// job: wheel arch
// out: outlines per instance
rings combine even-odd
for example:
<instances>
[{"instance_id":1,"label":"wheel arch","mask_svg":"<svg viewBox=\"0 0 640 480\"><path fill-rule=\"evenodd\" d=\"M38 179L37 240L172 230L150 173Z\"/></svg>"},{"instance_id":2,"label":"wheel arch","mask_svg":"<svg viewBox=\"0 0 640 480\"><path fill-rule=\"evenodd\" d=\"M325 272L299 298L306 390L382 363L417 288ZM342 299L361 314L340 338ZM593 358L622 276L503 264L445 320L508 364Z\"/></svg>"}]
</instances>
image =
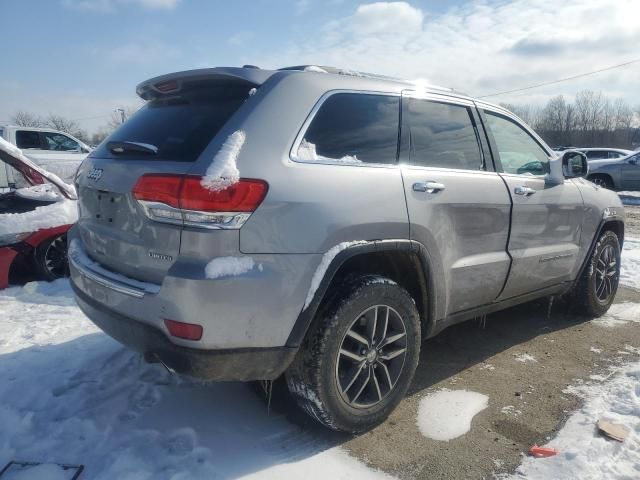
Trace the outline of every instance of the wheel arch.
<instances>
[{"instance_id":1,"label":"wheel arch","mask_svg":"<svg viewBox=\"0 0 640 480\"><path fill-rule=\"evenodd\" d=\"M386 276L407 290L414 300L420 316L423 333L423 338L427 338L434 327L436 300L435 284L432 273L432 264L427 251L423 245L410 240L380 240L363 243L357 243L343 250L334 257L327 268L321 281L308 306L301 311L287 341L286 346L300 346L312 322L325 299L330 297L333 287L339 284L350 275L365 275L369 274Z\"/></svg>"},{"instance_id":2,"label":"wheel arch","mask_svg":"<svg viewBox=\"0 0 640 480\"><path fill-rule=\"evenodd\" d=\"M603 178L609 181L612 187L616 188L616 184L613 177L610 173L604 172L593 172L595 173L590 173L587 178L587 180L592 181L597 178Z\"/></svg>"},{"instance_id":3,"label":"wheel arch","mask_svg":"<svg viewBox=\"0 0 640 480\"><path fill-rule=\"evenodd\" d=\"M589 249L576 278L575 283L577 284L582 276L590 261L599 239L604 231L613 231L617 236L619 241L620 249L622 251L624 240L624 221L619 218L613 218L609 219L603 219L600 224L591 242Z\"/></svg>"}]
</instances>

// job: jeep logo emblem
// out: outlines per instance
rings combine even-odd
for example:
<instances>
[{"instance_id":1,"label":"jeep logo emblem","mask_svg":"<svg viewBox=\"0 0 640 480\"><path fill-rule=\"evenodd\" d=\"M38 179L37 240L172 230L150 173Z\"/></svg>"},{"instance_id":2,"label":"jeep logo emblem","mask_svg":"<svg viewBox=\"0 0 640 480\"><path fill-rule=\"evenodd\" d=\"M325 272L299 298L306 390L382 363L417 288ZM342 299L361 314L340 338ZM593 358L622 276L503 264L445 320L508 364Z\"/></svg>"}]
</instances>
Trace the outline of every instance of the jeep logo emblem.
<instances>
[{"instance_id":1,"label":"jeep logo emblem","mask_svg":"<svg viewBox=\"0 0 640 480\"><path fill-rule=\"evenodd\" d=\"M98 181L101 177L103 173L103 169L98 168L94 168L88 173L87 178L91 180Z\"/></svg>"}]
</instances>

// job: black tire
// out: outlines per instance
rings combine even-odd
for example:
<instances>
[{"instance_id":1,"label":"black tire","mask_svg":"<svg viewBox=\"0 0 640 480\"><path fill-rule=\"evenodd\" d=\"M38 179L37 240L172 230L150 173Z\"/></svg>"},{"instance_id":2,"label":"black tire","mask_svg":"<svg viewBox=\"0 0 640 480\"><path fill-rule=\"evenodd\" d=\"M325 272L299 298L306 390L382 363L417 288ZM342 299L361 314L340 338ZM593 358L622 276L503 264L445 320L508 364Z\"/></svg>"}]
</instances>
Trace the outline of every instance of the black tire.
<instances>
[{"instance_id":1,"label":"black tire","mask_svg":"<svg viewBox=\"0 0 640 480\"><path fill-rule=\"evenodd\" d=\"M67 236L64 234L52 238L45 241L38 246L35 251L34 261L40 278L47 281L52 281L61 278L69 276L69 270L67 254Z\"/></svg>"},{"instance_id":2,"label":"black tire","mask_svg":"<svg viewBox=\"0 0 640 480\"><path fill-rule=\"evenodd\" d=\"M606 175L596 174L589 178L589 180L599 186L607 189L612 190L614 189L614 185L612 180L610 176Z\"/></svg>"},{"instance_id":3,"label":"black tire","mask_svg":"<svg viewBox=\"0 0 640 480\"><path fill-rule=\"evenodd\" d=\"M343 282L332 298L317 315L295 359L285 374L289 390L297 402L310 416L331 429L352 433L367 431L383 422L404 397L412 379L419 359L421 335L419 316L414 301L406 290L387 278L369 275ZM378 315L382 321L377 325ZM351 355L359 357L356 361Z\"/></svg>"},{"instance_id":4,"label":"black tire","mask_svg":"<svg viewBox=\"0 0 640 480\"><path fill-rule=\"evenodd\" d=\"M614 300L618 287L620 268L620 245L617 235L611 231L604 231L601 235L582 275L571 294L571 299L577 312L588 317L599 317L607 312Z\"/></svg>"}]
</instances>

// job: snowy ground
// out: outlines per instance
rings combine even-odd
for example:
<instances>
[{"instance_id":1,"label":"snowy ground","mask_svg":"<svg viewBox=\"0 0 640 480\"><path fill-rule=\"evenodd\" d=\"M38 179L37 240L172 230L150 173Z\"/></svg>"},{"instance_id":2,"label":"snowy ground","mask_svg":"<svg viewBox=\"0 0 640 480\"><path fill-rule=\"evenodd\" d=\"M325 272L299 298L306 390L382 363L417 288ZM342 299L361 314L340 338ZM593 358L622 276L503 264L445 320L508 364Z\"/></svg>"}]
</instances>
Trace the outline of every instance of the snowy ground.
<instances>
[{"instance_id":1,"label":"snowy ground","mask_svg":"<svg viewBox=\"0 0 640 480\"><path fill-rule=\"evenodd\" d=\"M243 384L203 384L171 376L160 366L143 364L139 358L97 330L76 307L67 281L32 283L0 292L0 405L0 468L11 460L87 465L81 479L141 479L242 478L277 479L285 478L326 479L388 478L384 474L371 470L338 447L333 447L277 415L268 415L262 402Z\"/></svg>"},{"instance_id":2,"label":"snowy ground","mask_svg":"<svg viewBox=\"0 0 640 480\"><path fill-rule=\"evenodd\" d=\"M622 254L620 278L620 283L636 289L640 291L640 238L632 237L625 238Z\"/></svg>"},{"instance_id":3,"label":"snowy ground","mask_svg":"<svg viewBox=\"0 0 640 480\"><path fill-rule=\"evenodd\" d=\"M557 456L541 459L526 456L512 479L524 478L533 480L562 479L640 479L640 362L634 362L622 367L612 368L611 377L594 377L594 383L567 388L566 392L582 397L585 402L581 409L571 416L556 438L547 444L560 452ZM595 422L601 419L622 425L629 430L629 437L622 443L608 439L596 431ZM627 351L639 353L635 347L627 345Z\"/></svg>"},{"instance_id":4,"label":"snowy ground","mask_svg":"<svg viewBox=\"0 0 640 480\"><path fill-rule=\"evenodd\" d=\"M326 439L287 421L283 416L271 414L244 384L205 384L172 376L156 365L148 365L95 328L76 307L67 281L33 283L0 291L0 469L10 460L87 465L81 479L97 479L278 478L392 478L372 469ZM524 458L514 478L640 478L640 363L636 362L640 345L628 341L620 346L619 358L629 358L627 365L617 364L608 376L594 377L586 384L576 383L564 393L580 395L586 401L549 444L561 451L558 456L546 459ZM441 390L422 397L410 420L423 436L442 441L443 449L467 436L478 432L477 419L493 408L505 417L523 418L522 407L497 403L490 387L483 394L460 390ZM640 304L621 303L614 305L608 315L592 323L605 333L640 322ZM639 288L640 240L628 237L623 254L621 283ZM625 425L631 433L623 445L603 438L595 431L595 422L601 418ZM545 360L538 354L534 357L518 346L511 355L511 361L532 368ZM41 479L53 480L50 466L43 466ZM601 350L592 346L589 355L600 355ZM478 369L490 372L495 368L488 364Z\"/></svg>"}]
</instances>

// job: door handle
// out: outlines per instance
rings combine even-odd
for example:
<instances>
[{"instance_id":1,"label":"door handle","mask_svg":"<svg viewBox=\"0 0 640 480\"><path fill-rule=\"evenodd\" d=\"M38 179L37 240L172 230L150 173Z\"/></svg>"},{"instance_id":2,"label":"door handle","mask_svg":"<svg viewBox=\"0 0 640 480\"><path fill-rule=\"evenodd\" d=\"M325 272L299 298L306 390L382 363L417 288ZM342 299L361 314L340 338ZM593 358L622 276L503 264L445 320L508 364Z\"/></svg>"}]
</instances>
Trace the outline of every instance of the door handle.
<instances>
[{"instance_id":1,"label":"door handle","mask_svg":"<svg viewBox=\"0 0 640 480\"><path fill-rule=\"evenodd\" d=\"M532 195L536 193L536 190L532 188L524 186L517 186L519 187L515 187L514 192L517 195L523 195L528 196Z\"/></svg>"},{"instance_id":2,"label":"door handle","mask_svg":"<svg viewBox=\"0 0 640 480\"><path fill-rule=\"evenodd\" d=\"M424 182L417 182L412 185L413 191L417 192L432 193L436 193L445 189L445 185L441 183L432 181L426 181Z\"/></svg>"}]
</instances>

